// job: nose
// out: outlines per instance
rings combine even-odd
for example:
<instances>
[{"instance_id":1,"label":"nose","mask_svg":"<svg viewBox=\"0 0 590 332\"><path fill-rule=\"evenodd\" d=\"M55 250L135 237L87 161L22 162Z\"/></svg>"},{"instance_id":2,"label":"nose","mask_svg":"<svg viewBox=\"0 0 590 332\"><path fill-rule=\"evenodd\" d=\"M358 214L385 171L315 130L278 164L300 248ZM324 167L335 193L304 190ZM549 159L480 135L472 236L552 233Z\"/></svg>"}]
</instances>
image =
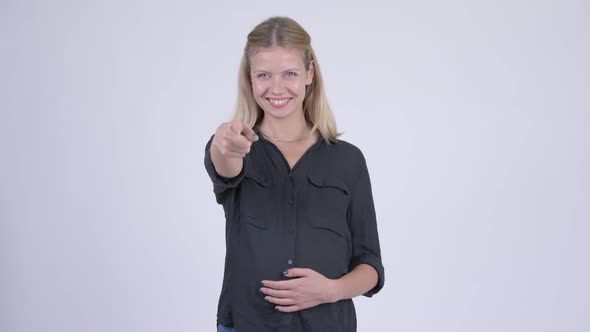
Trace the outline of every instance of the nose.
<instances>
[{"instance_id":1,"label":"nose","mask_svg":"<svg viewBox=\"0 0 590 332\"><path fill-rule=\"evenodd\" d=\"M278 75L274 77L273 78L270 85L269 91L272 95L276 95L279 96L285 93L285 88L284 83L281 77L277 77Z\"/></svg>"}]
</instances>

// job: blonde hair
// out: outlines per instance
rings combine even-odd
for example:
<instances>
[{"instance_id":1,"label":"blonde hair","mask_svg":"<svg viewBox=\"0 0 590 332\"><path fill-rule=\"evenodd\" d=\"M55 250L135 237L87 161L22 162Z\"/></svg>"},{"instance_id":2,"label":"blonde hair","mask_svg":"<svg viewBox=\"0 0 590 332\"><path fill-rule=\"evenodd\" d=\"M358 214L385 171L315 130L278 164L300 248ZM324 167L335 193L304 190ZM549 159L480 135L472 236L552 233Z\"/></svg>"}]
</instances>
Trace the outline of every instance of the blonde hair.
<instances>
[{"instance_id":1,"label":"blonde hair","mask_svg":"<svg viewBox=\"0 0 590 332\"><path fill-rule=\"evenodd\" d=\"M303 109L306 122L312 126L312 131L318 130L326 143L335 142L340 134L337 132L335 120L327 101L321 72L317 58L311 46L311 37L296 21L287 17L271 17L258 25L249 33L240 66L239 74L237 108L234 119L243 122L252 127L260 123L264 115L263 111L257 103L254 97L250 73L250 56L259 49L276 46L300 50L301 52L305 69L309 70L310 64L313 60L314 72L312 83L306 87Z\"/></svg>"}]
</instances>

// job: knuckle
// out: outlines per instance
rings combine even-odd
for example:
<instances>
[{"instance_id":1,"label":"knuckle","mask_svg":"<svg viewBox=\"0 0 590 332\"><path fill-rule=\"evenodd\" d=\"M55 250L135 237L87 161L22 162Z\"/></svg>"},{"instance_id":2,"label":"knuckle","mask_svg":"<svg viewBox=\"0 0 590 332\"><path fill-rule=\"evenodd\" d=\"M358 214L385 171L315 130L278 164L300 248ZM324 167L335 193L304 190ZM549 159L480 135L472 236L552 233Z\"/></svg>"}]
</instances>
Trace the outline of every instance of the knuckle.
<instances>
[{"instance_id":1,"label":"knuckle","mask_svg":"<svg viewBox=\"0 0 590 332\"><path fill-rule=\"evenodd\" d=\"M219 126L217 131L220 133L226 134L229 131L231 131L231 124L227 123L223 123L223 124Z\"/></svg>"},{"instance_id":2,"label":"knuckle","mask_svg":"<svg viewBox=\"0 0 590 332\"><path fill-rule=\"evenodd\" d=\"M232 121L232 128L237 131L241 131L242 129L242 123L238 121L234 121L233 123Z\"/></svg>"}]
</instances>

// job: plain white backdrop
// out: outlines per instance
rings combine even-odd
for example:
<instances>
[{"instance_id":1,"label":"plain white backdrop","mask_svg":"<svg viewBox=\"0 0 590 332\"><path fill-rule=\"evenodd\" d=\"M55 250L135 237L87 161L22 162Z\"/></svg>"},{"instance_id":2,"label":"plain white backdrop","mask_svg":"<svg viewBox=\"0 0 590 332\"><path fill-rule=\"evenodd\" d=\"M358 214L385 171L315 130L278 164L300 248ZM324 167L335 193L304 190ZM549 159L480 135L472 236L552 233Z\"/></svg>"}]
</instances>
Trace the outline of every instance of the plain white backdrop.
<instances>
[{"instance_id":1,"label":"plain white backdrop","mask_svg":"<svg viewBox=\"0 0 590 332\"><path fill-rule=\"evenodd\" d=\"M0 0L0 330L8 332L165 332L213 331L224 260L224 224L222 207L216 204L203 164L204 145L220 123L230 119L235 108L238 63L249 31L260 21L274 15L290 15L309 32L325 78L328 97L344 139L358 146L365 154L371 174L386 275L385 289L372 299L356 299L360 331L441 332L590 332L590 4L586 1L364 1L360 2L320 1L30 1Z\"/></svg>"}]
</instances>

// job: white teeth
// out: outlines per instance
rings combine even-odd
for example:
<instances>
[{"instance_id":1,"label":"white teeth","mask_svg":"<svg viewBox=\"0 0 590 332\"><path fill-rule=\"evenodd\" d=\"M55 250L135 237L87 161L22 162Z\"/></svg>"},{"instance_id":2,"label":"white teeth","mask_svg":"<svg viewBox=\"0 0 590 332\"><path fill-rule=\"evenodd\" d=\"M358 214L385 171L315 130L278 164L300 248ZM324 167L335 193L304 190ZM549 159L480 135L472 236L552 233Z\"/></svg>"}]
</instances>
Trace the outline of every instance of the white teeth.
<instances>
[{"instance_id":1,"label":"white teeth","mask_svg":"<svg viewBox=\"0 0 590 332\"><path fill-rule=\"evenodd\" d=\"M274 105L282 105L288 102L290 100L288 99L277 100L269 99L270 103Z\"/></svg>"}]
</instances>

